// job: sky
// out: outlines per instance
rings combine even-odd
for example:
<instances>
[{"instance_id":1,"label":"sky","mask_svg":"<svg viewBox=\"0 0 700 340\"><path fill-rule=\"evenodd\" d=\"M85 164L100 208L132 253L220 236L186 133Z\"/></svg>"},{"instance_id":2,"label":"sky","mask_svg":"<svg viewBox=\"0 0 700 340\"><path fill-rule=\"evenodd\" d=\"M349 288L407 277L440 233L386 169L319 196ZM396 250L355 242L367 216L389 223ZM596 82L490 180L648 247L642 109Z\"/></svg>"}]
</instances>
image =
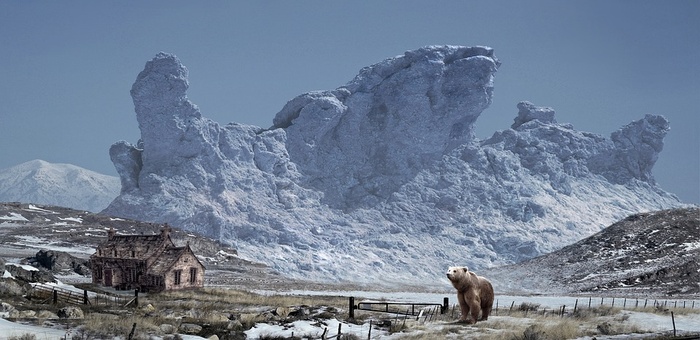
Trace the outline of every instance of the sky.
<instances>
[{"instance_id":1,"label":"sky","mask_svg":"<svg viewBox=\"0 0 700 340\"><path fill-rule=\"evenodd\" d=\"M68 163L105 174L117 176L108 154L110 145L122 139L135 144L140 135L129 91L139 72L159 51L174 53L189 70L189 99L199 107L203 115L223 125L232 122L271 127L273 118L286 102L305 92L334 89L347 83L364 67L427 45L491 46L502 63L496 76L493 103L476 122L477 138L489 138L495 131L509 128L517 114L516 103L525 100L555 109L558 123L572 123L575 129L608 136L615 130L648 114L664 115L672 126L652 174L660 187L688 203L700 204L700 116L696 107L700 96L700 0L658 1L556 0L434 1L391 0L375 1L161 1L29 1L0 1L0 170L35 159L56 163Z\"/></svg>"}]
</instances>

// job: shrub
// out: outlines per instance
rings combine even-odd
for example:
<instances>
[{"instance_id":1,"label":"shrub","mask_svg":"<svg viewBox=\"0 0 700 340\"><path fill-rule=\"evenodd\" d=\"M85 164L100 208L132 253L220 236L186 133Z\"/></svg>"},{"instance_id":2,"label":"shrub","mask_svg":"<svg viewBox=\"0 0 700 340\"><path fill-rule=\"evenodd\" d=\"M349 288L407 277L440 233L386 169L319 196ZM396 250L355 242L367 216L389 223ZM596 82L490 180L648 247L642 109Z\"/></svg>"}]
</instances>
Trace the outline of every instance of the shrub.
<instances>
[{"instance_id":1,"label":"shrub","mask_svg":"<svg viewBox=\"0 0 700 340\"><path fill-rule=\"evenodd\" d=\"M25 333L25 334L17 336L10 336L6 339L11 340L36 340L36 335L29 333Z\"/></svg>"}]
</instances>

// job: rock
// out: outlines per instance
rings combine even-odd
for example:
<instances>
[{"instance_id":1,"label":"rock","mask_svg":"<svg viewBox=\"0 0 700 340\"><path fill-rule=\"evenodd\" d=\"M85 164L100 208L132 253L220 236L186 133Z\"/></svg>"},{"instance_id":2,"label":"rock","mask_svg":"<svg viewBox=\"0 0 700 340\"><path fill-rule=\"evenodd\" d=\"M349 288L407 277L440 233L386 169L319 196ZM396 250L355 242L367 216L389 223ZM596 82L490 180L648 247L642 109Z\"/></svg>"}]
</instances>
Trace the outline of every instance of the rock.
<instances>
[{"instance_id":1,"label":"rock","mask_svg":"<svg viewBox=\"0 0 700 340\"><path fill-rule=\"evenodd\" d=\"M36 317L40 319L57 319L59 318L58 315L50 311L44 310L42 310L37 313Z\"/></svg>"},{"instance_id":2,"label":"rock","mask_svg":"<svg viewBox=\"0 0 700 340\"><path fill-rule=\"evenodd\" d=\"M85 275L90 272L88 260L80 259L64 252L51 250L41 250L29 261L34 264L45 268L53 272L59 272L68 270L72 270L82 275Z\"/></svg>"},{"instance_id":3,"label":"rock","mask_svg":"<svg viewBox=\"0 0 700 340\"><path fill-rule=\"evenodd\" d=\"M10 304L5 302L0 302L0 317L4 317L9 316L12 312L16 311L16 308Z\"/></svg>"},{"instance_id":4,"label":"rock","mask_svg":"<svg viewBox=\"0 0 700 340\"><path fill-rule=\"evenodd\" d=\"M285 128L287 139L286 145L290 158L304 175L306 183L324 193L324 203L342 209L371 207L387 199L422 170L429 167L457 146L474 141L474 123L483 110L491 104L494 76L500 63L490 48L481 47L433 46L414 51L365 68L347 85L335 90L305 94L290 101L274 118L274 127Z\"/></svg>"},{"instance_id":5,"label":"rock","mask_svg":"<svg viewBox=\"0 0 700 340\"><path fill-rule=\"evenodd\" d=\"M60 309L59 310L57 314L59 318L68 319L82 319L84 318L84 314L82 310L78 307L72 306L67 306Z\"/></svg>"},{"instance_id":6,"label":"rock","mask_svg":"<svg viewBox=\"0 0 700 340\"><path fill-rule=\"evenodd\" d=\"M525 101L518 103L517 108L519 109L518 116L514 119L514 123L511 125L511 129L516 129L523 124L533 120L537 120L543 123L547 124L556 123L554 116L555 112L552 108L537 107L533 104L529 102Z\"/></svg>"},{"instance_id":7,"label":"rock","mask_svg":"<svg viewBox=\"0 0 700 340\"><path fill-rule=\"evenodd\" d=\"M33 310L13 310L9 312L9 317L12 318L20 319L27 318L36 318L37 314L37 312Z\"/></svg>"},{"instance_id":8,"label":"rock","mask_svg":"<svg viewBox=\"0 0 700 340\"><path fill-rule=\"evenodd\" d=\"M481 141L474 136L474 124L492 101L495 75L500 63L490 47L428 46L363 68L352 81L333 90L310 92L292 99L277 113L269 129L233 123L222 126L203 116L187 96L188 72L176 56L162 52L147 63L131 88L141 139L135 143L116 142L109 151L122 183L122 192L103 212L110 215L169 224L214 238L239 250L240 256L264 263L288 277L378 284L421 283L443 275L441 266L426 266L422 263L450 263L462 258L466 265L476 269L514 263L557 249L589 235L635 211L658 210L682 205L678 198L660 189L650 175L668 126L662 116L648 116L617 131L610 137L575 130L571 124L557 122L554 110L521 101L513 125ZM421 253L425 261L415 261L415 253Z\"/></svg>"},{"instance_id":9,"label":"rock","mask_svg":"<svg viewBox=\"0 0 700 340\"><path fill-rule=\"evenodd\" d=\"M165 334L172 334L174 333L176 329L175 326L174 326L170 324L161 324L159 327L160 330Z\"/></svg>"},{"instance_id":10,"label":"rock","mask_svg":"<svg viewBox=\"0 0 700 340\"><path fill-rule=\"evenodd\" d=\"M591 167L593 172L602 174L613 183L626 183L633 179L655 184L652 174L652 169L663 147L663 139L670 129L668 120L662 116L647 114L643 119L635 121L613 132L611 137L614 147L596 157Z\"/></svg>"},{"instance_id":11,"label":"rock","mask_svg":"<svg viewBox=\"0 0 700 340\"><path fill-rule=\"evenodd\" d=\"M208 321L217 323L220 322L227 322L230 320L229 319L228 315L220 312L211 312L207 317Z\"/></svg>"},{"instance_id":12,"label":"rock","mask_svg":"<svg viewBox=\"0 0 700 340\"><path fill-rule=\"evenodd\" d=\"M45 270L38 269L34 267L26 265L6 264L4 269L9 272L15 279L27 282L35 282L39 283L50 282L56 282L53 274Z\"/></svg>"},{"instance_id":13,"label":"rock","mask_svg":"<svg viewBox=\"0 0 700 340\"><path fill-rule=\"evenodd\" d=\"M180 325L178 329L181 333L193 335L197 334L202 331L202 327L198 325L189 323L184 323Z\"/></svg>"},{"instance_id":14,"label":"rock","mask_svg":"<svg viewBox=\"0 0 700 340\"><path fill-rule=\"evenodd\" d=\"M207 338L209 340L219 340L219 337L217 335L213 335Z\"/></svg>"},{"instance_id":15,"label":"rock","mask_svg":"<svg viewBox=\"0 0 700 340\"><path fill-rule=\"evenodd\" d=\"M145 313L152 313L156 311L155 307L151 304L150 303L144 306L140 307L141 311L142 311Z\"/></svg>"},{"instance_id":16,"label":"rock","mask_svg":"<svg viewBox=\"0 0 700 340\"><path fill-rule=\"evenodd\" d=\"M231 320L233 321L229 321L226 327L227 330L242 330L243 328L243 326L240 320Z\"/></svg>"},{"instance_id":17,"label":"rock","mask_svg":"<svg viewBox=\"0 0 700 340\"><path fill-rule=\"evenodd\" d=\"M10 296L21 296L27 294L27 287L24 285L22 285L15 280L10 278L0 278L0 295L5 296L9 295Z\"/></svg>"}]
</instances>

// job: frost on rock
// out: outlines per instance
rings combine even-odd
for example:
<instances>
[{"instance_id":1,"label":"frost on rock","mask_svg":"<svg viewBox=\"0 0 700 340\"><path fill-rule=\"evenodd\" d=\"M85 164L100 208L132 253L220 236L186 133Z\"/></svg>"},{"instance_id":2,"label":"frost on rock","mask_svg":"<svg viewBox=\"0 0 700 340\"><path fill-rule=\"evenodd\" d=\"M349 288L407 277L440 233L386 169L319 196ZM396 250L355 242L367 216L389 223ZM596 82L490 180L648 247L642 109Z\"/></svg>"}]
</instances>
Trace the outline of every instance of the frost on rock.
<instances>
[{"instance_id":1,"label":"frost on rock","mask_svg":"<svg viewBox=\"0 0 700 340\"><path fill-rule=\"evenodd\" d=\"M287 145L292 161L299 165L306 185L324 192L324 202L334 208L349 209L374 206L386 200L393 193L416 176L419 171L439 160L443 154L459 145L473 141L473 124L484 109L491 103L494 75L499 65L490 48L444 46L419 49L365 68L348 84L333 91L315 92L302 95L289 102L274 118L274 127L285 128L288 136Z\"/></svg>"},{"instance_id":2,"label":"frost on rock","mask_svg":"<svg viewBox=\"0 0 700 340\"><path fill-rule=\"evenodd\" d=\"M123 181L121 194L104 213L149 221L170 223L234 245L244 257L261 261L291 277L367 282L421 282L441 278L444 267L456 264L479 268L521 261L553 250L592 234L629 214L683 205L676 197L657 188L650 174L669 124L661 116L648 116L613 133L611 138L574 130L570 124L557 123L554 110L521 101L513 125L485 140L475 139L473 132L475 121L492 100L494 76L500 63L489 47L431 46L415 50L362 69L352 81L334 90L305 93L289 101L277 114L270 129L233 123L223 126L202 116L198 108L187 99L187 70L174 55L160 53L146 65L131 89L142 138L134 145L123 141L114 144L109 153Z\"/></svg>"}]
</instances>

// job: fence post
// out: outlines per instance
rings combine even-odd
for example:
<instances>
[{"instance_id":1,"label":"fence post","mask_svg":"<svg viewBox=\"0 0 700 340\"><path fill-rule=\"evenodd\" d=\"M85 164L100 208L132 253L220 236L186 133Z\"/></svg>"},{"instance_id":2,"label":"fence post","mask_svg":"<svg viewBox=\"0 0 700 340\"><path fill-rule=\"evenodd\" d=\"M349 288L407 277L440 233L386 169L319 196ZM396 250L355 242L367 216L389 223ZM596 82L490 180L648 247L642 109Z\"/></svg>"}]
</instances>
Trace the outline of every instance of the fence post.
<instances>
[{"instance_id":1,"label":"fence post","mask_svg":"<svg viewBox=\"0 0 700 340\"><path fill-rule=\"evenodd\" d=\"M336 338L338 339L342 338L340 337L341 333L341 329L342 325L343 324L339 323L338 328L338 333Z\"/></svg>"},{"instance_id":2,"label":"fence post","mask_svg":"<svg viewBox=\"0 0 700 340\"><path fill-rule=\"evenodd\" d=\"M574 308L573 312L575 316L577 309L578 299L576 299Z\"/></svg>"},{"instance_id":3,"label":"fence post","mask_svg":"<svg viewBox=\"0 0 700 340\"><path fill-rule=\"evenodd\" d=\"M53 292L53 304L57 304L58 298L58 294L57 290L54 289Z\"/></svg>"},{"instance_id":4,"label":"fence post","mask_svg":"<svg viewBox=\"0 0 700 340\"><path fill-rule=\"evenodd\" d=\"M447 311L449 307L449 299L448 297L444 297L443 300L443 304L441 308L441 314L445 314Z\"/></svg>"},{"instance_id":5,"label":"fence post","mask_svg":"<svg viewBox=\"0 0 700 340\"><path fill-rule=\"evenodd\" d=\"M138 323L133 323L133 325L131 331L128 336L128 340L132 340L134 335L137 324Z\"/></svg>"},{"instance_id":6,"label":"fence post","mask_svg":"<svg viewBox=\"0 0 700 340\"><path fill-rule=\"evenodd\" d=\"M672 322L673 326L673 336L676 337L676 331L675 320L673 311L671 311Z\"/></svg>"},{"instance_id":7,"label":"fence post","mask_svg":"<svg viewBox=\"0 0 700 340\"><path fill-rule=\"evenodd\" d=\"M355 306L354 305L354 297L349 297L349 317L350 319L354 319L355 316L354 315Z\"/></svg>"},{"instance_id":8,"label":"fence post","mask_svg":"<svg viewBox=\"0 0 700 340\"><path fill-rule=\"evenodd\" d=\"M88 295L87 290L84 290L83 297L83 304L86 305L88 304Z\"/></svg>"},{"instance_id":9,"label":"fence post","mask_svg":"<svg viewBox=\"0 0 700 340\"><path fill-rule=\"evenodd\" d=\"M371 338L372 322L371 318L370 320L369 326L369 330L367 339L370 340Z\"/></svg>"},{"instance_id":10,"label":"fence post","mask_svg":"<svg viewBox=\"0 0 700 340\"><path fill-rule=\"evenodd\" d=\"M137 288L135 291L135 297L134 304L135 302L135 307L138 307L139 305L138 299L139 291Z\"/></svg>"}]
</instances>

